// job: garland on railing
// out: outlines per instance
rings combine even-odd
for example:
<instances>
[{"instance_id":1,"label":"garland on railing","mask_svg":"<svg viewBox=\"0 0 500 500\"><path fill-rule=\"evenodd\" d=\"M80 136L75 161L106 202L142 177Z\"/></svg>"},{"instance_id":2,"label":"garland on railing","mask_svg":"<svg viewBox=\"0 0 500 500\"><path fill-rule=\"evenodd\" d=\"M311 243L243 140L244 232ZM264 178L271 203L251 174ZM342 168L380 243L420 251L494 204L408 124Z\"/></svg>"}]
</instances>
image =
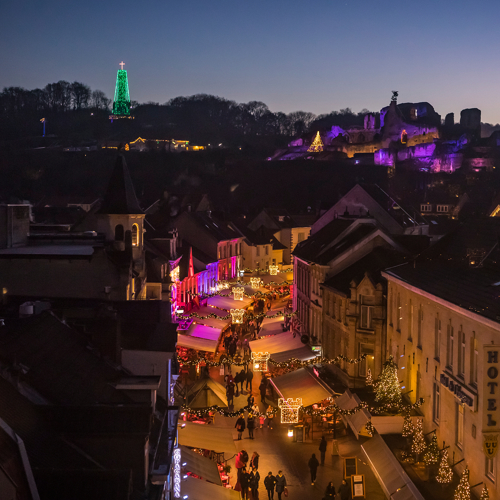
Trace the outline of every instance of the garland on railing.
<instances>
[{"instance_id":1,"label":"garland on railing","mask_svg":"<svg viewBox=\"0 0 500 500\"><path fill-rule=\"evenodd\" d=\"M243 268L245 269L238 269L238 272L244 272L253 273L258 272L256 273L263 272L269 275L269 269L264 268L264 269L259 268L253 269L247 268ZM279 273L284 273L293 272L293 268L287 268L289 269L285 269L279 270Z\"/></svg>"},{"instance_id":2,"label":"garland on railing","mask_svg":"<svg viewBox=\"0 0 500 500\"><path fill-rule=\"evenodd\" d=\"M341 355L334 358L328 358L324 356L318 356L312 359L306 360L300 360L296 358L292 358L286 361L280 362L270 357L268 361L281 368L290 367L294 367L298 368L316 364L339 364L342 362L346 362L350 364L356 364L364 360L368 355L364 354L357 358L348 358L347 356ZM229 364L239 366L247 365L249 361L240 360L242 357L233 357L223 354L218 361L211 360L202 355L194 359L185 359L178 357L178 361L182 364L190 366L198 365L200 363L204 363L210 367L219 367L222 365Z\"/></svg>"},{"instance_id":3,"label":"garland on railing","mask_svg":"<svg viewBox=\"0 0 500 500\"><path fill-rule=\"evenodd\" d=\"M204 292L200 293L186 290L184 293L188 294L193 297L210 298L216 296L230 297L232 294L232 292L227 293L227 290L232 287L240 287L249 286L249 283L239 281L234 282L228 282L228 287L221 290L216 291L208 293ZM276 294L282 296L288 295L288 292L280 292L274 291L264 292L259 290L255 290L254 292L250 293L244 292L243 295L248 298L261 297L265 297ZM279 283L272 281L263 286L289 286L293 283L286 281Z\"/></svg>"},{"instance_id":4,"label":"garland on railing","mask_svg":"<svg viewBox=\"0 0 500 500\"><path fill-rule=\"evenodd\" d=\"M231 314L220 316L214 313L211 313L207 315L201 315L196 312L192 312L187 315L177 315L177 318L182 321L188 320L192 318L204 319L215 318L213 319L227 320L231 318ZM257 314L245 312L245 316L248 320L252 320L262 318L266 318L270 319L277 318L282 316L287 317L292 317L296 315L296 311L291 313L287 313L279 312L269 316L266 312L258 313Z\"/></svg>"},{"instance_id":5,"label":"garland on railing","mask_svg":"<svg viewBox=\"0 0 500 500\"><path fill-rule=\"evenodd\" d=\"M201 409L195 409L191 408L187 405L182 405L181 408L182 410L187 412L198 417L202 417L208 414L217 414L222 415L228 417L237 417L241 415L244 411L249 411L253 408L249 405L245 406L240 409L236 411L230 411L217 405L214 405L210 407ZM259 416L262 414L266 415L266 417L273 416L273 417L277 415L280 409L277 407L272 407L272 411L267 410L263 413L257 412L252 413L257 416Z\"/></svg>"}]
</instances>

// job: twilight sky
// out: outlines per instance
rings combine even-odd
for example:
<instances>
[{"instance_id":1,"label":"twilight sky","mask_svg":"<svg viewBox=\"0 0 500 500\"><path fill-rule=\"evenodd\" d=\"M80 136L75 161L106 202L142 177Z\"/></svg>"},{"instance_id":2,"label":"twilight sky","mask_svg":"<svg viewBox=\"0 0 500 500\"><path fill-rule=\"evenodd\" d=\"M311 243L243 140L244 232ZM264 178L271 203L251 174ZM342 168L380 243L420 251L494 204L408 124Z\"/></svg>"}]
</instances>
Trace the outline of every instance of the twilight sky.
<instances>
[{"instance_id":1,"label":"twilight sky","mask_svg":"<svg viewBox=\"0 0 500 500\"><path fill-rule=\"evenodd\" d=\"M399 102L429 101L442 116L453 111L458 122L460 109L476 106L482 110L482 122L500 123L500 0L420 0L416 2L389 0L186 0L180 2L149 0L137 1L121 0L12 0L3 4L0 20L0 86L42 87L57 80L80 81L103 91L112 99L118 63L123 60L128 71L131 98L140 102L153 101L162 103L176 96L209 93L241 102L264 101L272 111L310 111L318 114L349 107L355 111L365 108L375 111L388 104L393 89L400 92Z\"/></svg>"}]
</instances>

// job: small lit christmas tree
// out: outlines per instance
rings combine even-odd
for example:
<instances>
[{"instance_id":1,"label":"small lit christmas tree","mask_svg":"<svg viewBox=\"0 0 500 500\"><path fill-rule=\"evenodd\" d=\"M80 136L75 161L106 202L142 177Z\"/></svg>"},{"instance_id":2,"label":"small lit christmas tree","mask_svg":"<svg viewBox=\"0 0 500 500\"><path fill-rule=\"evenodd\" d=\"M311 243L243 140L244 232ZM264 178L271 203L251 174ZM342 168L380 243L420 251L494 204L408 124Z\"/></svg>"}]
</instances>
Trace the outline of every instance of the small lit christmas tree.
<instances>
[{"instance_id":1,"label":"small lit christmas tree","mask_svg":"<svg viewBox=\"0 0 500 500\"><path fill-rule=\"evenodd\" d=\"M370 437L373 437L375 430L375 429L371 421L369 421L365 424L365 428L367 432Z\"/></svg>"},{"instance_id":2,"label":"small lit christmas tree","mask_svg":"<svg viewBox=\"0 0 500 500\"><path fill-rule=\"evenodd\" d=\"M321 139L319 131L318 131L316 136L314 140L308 150L308 152L319 152L323 151L323 143Z\"/></svg>"},{"instance_id":3,"label":"small lit christmas tree","mask_svg":"<svg viewBox=\"0 0 500 500\"><path fill-rule=\"evenodd\" d=\"M424 461L427 465L431 465L439 462L439 457L440 452L439 448L436 433L434 433L430 443L427 447L426 452L424 455Z\"/></svg>"},{"instance_id":4,"label":"small lit christmas tree","mask_svg":"<svg viewBox=\"0 0 500 500\"><path fill-rule=\"evenodd\" d=\"M376 400L383 404L399 405L402 399L401 390L399 383L397 371L397 365L394 363L392 355L386 363L385 361L383 370L378 380L376 391Z\"/></svg>"},{"instance_id":5,"label":"small lit christmas tree","mask_svg":"<svg viewBox=\"0 0 500 500\"><path fill-rule=\"evenodd\" d=\"M372 375L371 370L372 369L368 368L367 374L365 382L366 386L373 386L373 379Z\"/></svg>"},{"instance_id":6,"label":"small lit christmas tree","mask_svg":"<svg viewBox=\"0 0 500 500\"><path fill-rule=\"evenodd\" d=\"M422 419L418 419L416 424L412 443L411 452L415 454L418 459L418 455L424 451L426 446L425 441L423 434Z\"/></svg>"},{"instance_id":7,"label":"small lit christmas tree","mask_svg":"<svg viewBox=\"0 0 500 500\"><path fill-rule=\"evenodd\" d=\"M452 481L453 474L452 470L448 462L448 452L445 448L440 464L438 474L436 477L436 480L443 485L447 484Z\"/></svg>"},{"instance_id":8,"label":"small lit christmas tree","mask_svg":"<svg viewBox=\"0 0 500 500\"><path fill-rule=\"evenodd\" d=\"M469 470L467 465L462 474L461 478L454 495L454 500L471 500L471 496L469 480Z\"/></svg>"},{"instance_id":9,"label":"small lit christmas tree","mask_svg":"<svg viewBox=\"0 0 500 500\"><path fill-rule=\"evenodd\" d=\"M414 431L414 426L411 418L409 413L405 415L404 420L402 432L402 436L404 437L408 437L412 435Z\"/></svg>"},{"instance_id":10,"label":"small lit christmas tree","mask_svg":"<svg viewBox=\"0 0 500 500\"><path fill-rule=\"evenodd\" d=\"M488 490L486 486L487 485L484 485L482 491L480 498L480 500L489 500L490 497L489 496Z\"/></svg>"}]
</instances>

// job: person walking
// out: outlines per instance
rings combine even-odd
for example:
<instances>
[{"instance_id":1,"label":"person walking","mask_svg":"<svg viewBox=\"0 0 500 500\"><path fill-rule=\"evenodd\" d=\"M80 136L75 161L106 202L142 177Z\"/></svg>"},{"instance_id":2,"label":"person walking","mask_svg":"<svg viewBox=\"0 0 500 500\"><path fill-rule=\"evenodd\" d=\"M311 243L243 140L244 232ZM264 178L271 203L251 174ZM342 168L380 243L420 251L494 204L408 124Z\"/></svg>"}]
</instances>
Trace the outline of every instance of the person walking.
<instances>
[{"instance_id":1,"label":"person walking","mask_svg":"<svg viewBox=\"0 0 500 500\"><path fill-rule=\"evenodd\" d=\"M264 480L264 485L267 491L268 495L268 500L273 500L274 498L274 491L276 480L275 475L274 477L271 471L270 471Z\"/></svg>"},{"instance_id":2,"label":"person walking","mask_svg":"<svg viewBox=\"0 0 500 500\"><path fill-rule=\"evenodd\" d=\"M273 422L274 416L273 409L271 405L269 405L267 410L268 428L272 429Z\"/></svg>"},{"instance_id":3,"label":"person walking","mask_svg":"<svg viewBox=\"0 0 500 500\"><path fill-rule=\"evenodd\" d=\"M257 500L258 498L258 491L260 479L260 475L256 467L253 467L249 477L249 484L251 491L252 496L252 500Z\"/></svg>"},{"instance_id":4,"label":"person walking","mask_svg":"<svg viewBox=\"0 0 500 500\"><path fill-rule=\"evenodd\" d=\"M250 393L248 397L247 398L247 404L250 408L255 404L255 400L254 396Z\"/></svg>"},{"instance_id":5,"label":"person walking","mask_svg":"<svg viewBox=\"0 0 500 500\"><path fill-rule=\"evenodd\" d=\"M246 374L246 389L247 391L250 386L250 393L253 389L252 385L253 377L254 375L252 370L248 370Z\"/></svg>"},{"instance_id":6,"label":"person walking","mask_svg":"<svg viewBox=\"0 0 500 500\"><path fill-rule=\"evenodd\" d=\"M250 465L252 469L254 469L252 468L258 469L260 455L256 452L254 450L252 457L250 461Z\"/></svg>"},{"instance_id":7,"label":"person walking","mask_svg":"<svg viewBox=\"0 0 500 500\"><path fill-rule=\"evenodd\" d=\"M278 500L282 500L281 496L285 489L287 485L286 479L281 470L279 470L278 474L275 479L276 481L276 491L278 495Z\"/></svg>"},{"instance_id":8,"label":"person walking","mask_svg":"<svg viewBox=\"0 0 500 500\"><path fill-rule=\"evenodd\" d=\"M249 437L250 439L254 439L254 438L255 419L252 413L249 413L247 419L247 426L249 433Z\"/></svg>"},{"instance_id":9,"label":"person walking","mask_svg":"<svg viewBox=\"0 0 500 500\"><path fill-rule=\"evenodd\" d=\"M261 402L265 404L265 400L267 391L267 379L264 377L263 377L259 386L259 390L261 398Z\"/></svg>"},{"instance_id":10,"label":"person walking","mask_svg":"<svg viewBox=\"0 0 500 500\"><path fill-rule=\"evenodd\" d=\"M325 499L333 499L336 497L335 488L332 481L331 480L328 484L328 485L325 492Z\"/></svg>"},{"instance_id":11,"label":"person walking","mask_svg":"<svg viewBox=\"0 0 500 500\"><path fill-rule=\"evenodd\" d=\"M247 500L248 498L248 492L250 475L247 471L246 466L241 469L240 477L241 495L241 499L243 500Z\"/></svg>"},{"instance_id":12,"label":"person walking","mask_svg":"<svg viewBox=\"0 0 500 500\"><path fill-rule=\"evenodd\" d=\"M256 339L256 330L255 325L253 321L251 321L249 325L249 330L252 341Z\"/></svg>"},{"instance_id":13,"label":"person walking","mask_svg":"<svg viewBox=\"0 0 500 500\"><path fill-rule=\"evenodd\" d=\"M263 429L264 424L265 420L265 414L261 413L259 415L259 419L260 429Z\"/></svg>"},{"instance_id":14,"label":"person walking","mask_svg":"<svg viewBox=\"0 0 500 500\"><path fill-rule=\"evenodd\" d=\"M338 493L340 496L340 500L351 500L351 489L349 485L345 479L343 479L341 485L338 489Z\"/></svg>"},{"instance_id":15,"label":"person walking","mask_svg":"<svg viewBox=\"0 0 500 500\"><path fill-rule=\"evenodd\" d=\"M246 373L244 369L244 367L239 373L239 382L241 385L241 391L239 392L243 392L243 385L246 380Z\"/></svg>"},{"instance_id":16,"label":"person walking","mask_svg":"<svg viewBox=\"0 0 500 500\"><path fill-rule=\"evenodd\" d=\"M314 453L312 456L309 460L308 465L310 470L311 478L311 485L315 485L314 484L316 480L317 469L319 465L319 463Z\"/></svg>"},{"instance_id":17,"label":"person walking","mask_svg":"<svg viewBox=\"0 0 500 500\"><path fill-rule=\"evenodd\" d=\"M327 443L324 435L323 435L320 443L319 448L321 456L321 465L323 466L325 462L325 458L327 446Z\"/></svg>"},{"instance_id":18,"label":"person walking","mask_svg":"<svg viewBox=\"0 0 500 500\"><path fill-rule=\"evenodd\" d=\"M234 402L234 385L235 384L231 383L227 385L226 392L228 404L229 407L233 406Z\"/></svg>"},{"instance_id":19,"label":"person walking","mask_svg":"<svg viewBox=\"0 0 500 500\"><path fill-rule=\"evenodd\" d=\"M241 414L240 415L236 422L235 427L237 429L238 435L238 440L241 440L242 438L242 433L244 432L245 428L245 421L244 416L245 415Z\"/></svg>"}]
</instances>

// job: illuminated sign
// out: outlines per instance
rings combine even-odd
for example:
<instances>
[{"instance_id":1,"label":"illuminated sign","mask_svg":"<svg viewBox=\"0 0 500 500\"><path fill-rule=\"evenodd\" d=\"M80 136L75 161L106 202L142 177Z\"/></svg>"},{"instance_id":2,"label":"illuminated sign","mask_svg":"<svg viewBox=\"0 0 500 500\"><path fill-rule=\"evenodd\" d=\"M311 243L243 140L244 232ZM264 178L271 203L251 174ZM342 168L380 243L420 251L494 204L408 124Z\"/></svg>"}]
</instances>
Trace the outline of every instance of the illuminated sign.
<instances>
[{"instance_id":1,"label":"illuminated sign","mask_svg":"<svg viewBox=\"0 0 500 500\"><path fill-rule=\"evenodd\" d=\"M244 288L242 287L234 287L232 288L233 296L234 300L243 300L244 290Z\"/></svg>"},{"instance_id":2,"label":"illuminated sign","mask_svg":"<svg viewBox=\"0 0 500 500\"><path fill-rule=\"evenodd\" d=\"M476 411L477 407L477 395L473 393L462 383L458 380L451 376L447 373L441 373L440 378L440 383L456 396L458 400L468 406L471 410Z\"/></svg>"},{"instance_id":3,"label":"illuminated sign","mask_svg":"<svg viewBox=\"0 0 500 500\"><path fill-rule=\"evenodd\" d=\"M170 272L170 276L171 280L173 283L179 281L180 274L179 273L179 265Z\"/></svg>"},{"instance_id":4,"label":"illuminated sign","mask_svg":"<svg viewBox=\"0 0 500 500\"><path fill-rule=\"evenodd\" d=\"M181 452L180 448L175 448L173 452L173 469L174 473L173 480L173 484L174 498L181 498Z\"/></svg>"},{"instance_id":5,"label":"illuminated sign","mask_svg":"<svg viewBox=\"0 0 500 500\"><path fill-rule=\"evenodd\" d=\"M302 398L296 398L295 400L292 398L285 399L279 397L278 404L281 410L281 423L297 423L299 418L299 411L302 406Z\"/></svg>"},{"instance_id":6,"label":"illuminated sign","mask_svg":"<svg viewBox=\"0 0 500 500\"><path fill-rule=\"evenodd\" d=\"M483 370L483 396L482 401L483 409L483 450L488 458L493 459L497 453L498 449L498 437L500 430L500 408L499 393L500 373L499 369L500 363L500 346L496 345L484 345L483 350L484 367Z\"/></svg>"},{"instance_id":7,"label":"illuminated sign","mask_svg":"<svg viewBox=\"0 0 500 500\"><path fill-rule=\"evenodd\" d=\"M254 371L264 372L268 371L268 361L270 357L269 352L251 352L251 357Z\"/></svg>"},{"instance_id":8,"label":"illuminated sign","mask_svg":"<svg viewBox=\"0 0 500 500\"><path fill-rule=\"evenodd\" d=\"M260 287L261 283L261 278L255 277L251 277L250 280L251 285L252 289L257 289Z\"/></svg>"},{"instance_id":9,"label":"illuminated sign","mask_svg":"<svg viewBox=\"0 0 500 500\"><path fill-rule=\"evenodd\" d=\"M237 324L242 324L245 312L245 310L243 309L232 309L231 308L230 313L232 317L232 323Z\"/></svg>"},{"instance_id":10,"label":"illuminated sign","mask_svg":"<svg viewBox=\"0 0 500 500\"><path fill-rule=\"evenodd\" d=\"M270 265L269 268L269 274L272 275L277 275L279 270L279 269L278 265Z\"/></svg>"}]
</instances>

